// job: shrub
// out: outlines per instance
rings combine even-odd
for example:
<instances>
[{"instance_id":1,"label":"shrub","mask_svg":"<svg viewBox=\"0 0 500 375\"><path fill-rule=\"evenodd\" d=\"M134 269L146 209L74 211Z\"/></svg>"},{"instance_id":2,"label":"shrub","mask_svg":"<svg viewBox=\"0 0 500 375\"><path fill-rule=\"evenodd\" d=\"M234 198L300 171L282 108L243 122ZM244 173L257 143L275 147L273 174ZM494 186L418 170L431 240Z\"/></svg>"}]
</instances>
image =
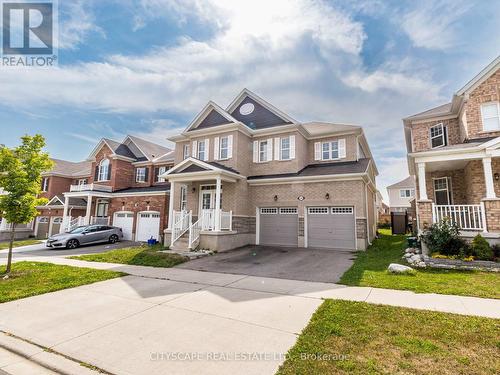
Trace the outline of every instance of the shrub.
<instances>
[{"instance_id":1,"label":"shrub","mask_svg":"<svg viewBox=\"0 0 500 375\"><path fill-rule=\"evenodd\" d=\"M459 241L459 227L446 218L438 223L432 224L421 237L422 241L428 246L431 251L443 254L451 254L449 249L451 244L455 250L460 244L456 241ZM458 255L458 249L457 253L454 255Z\"/></svg>"},{"instance_id":2,"label":"shrub","mask_svg":"<svg viewBox=\"0 0 500 375\"><path fill-rule=\"evenodd\" d=\"M377 226L378 226L379 229L391 229L391 223L390 223L386 221L382 222L379 222Z\"/></svg>"},{"instance_id":3,"label":"shrub","mask_svg":"<svg viewBox=\"0 0 500 375\"><path fill-rule=\"evenodd\" d=\"M498 244L496 244L492 246L493 256L495 261L499 261L500 259L500 245Z\"/></svg>"},{"instance_id":4,"label":"shrub","mask_svg":"<svg viewBox=\"0 0 500 375\"><path fill-rule=\"evenodd\" d=\"M444 255L456 255L462 257L468 256L472 255L472 250L470 245L464 239L457 237L452 237L445 246L441 249L440 253Z\"/></svg>"},{"instance_id":5,"label":"shrub","mask_svg":"<svg viewBox=\"0 0 500 375\"><path fill-rule=\"evenodd\" d=\"M486 239L479 234L473 239L472 244L472 251L475 258L482 260L489 260L493 259L493 251Z\"/></svg>"}]
</instances>

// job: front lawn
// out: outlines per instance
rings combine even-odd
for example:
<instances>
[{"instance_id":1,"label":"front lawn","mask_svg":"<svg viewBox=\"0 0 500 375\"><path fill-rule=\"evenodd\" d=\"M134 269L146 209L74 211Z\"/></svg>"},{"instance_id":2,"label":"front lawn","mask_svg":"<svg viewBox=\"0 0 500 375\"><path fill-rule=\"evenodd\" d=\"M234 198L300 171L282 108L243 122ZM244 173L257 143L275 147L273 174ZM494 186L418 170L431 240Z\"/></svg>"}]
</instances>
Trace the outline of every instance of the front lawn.
<instances>
[{"instance_id":1,"label":"front lawn","mask_svg":"<svg viewBox=\"0 0 500 375\"><path fill-rule=\"evenodd\" d=\"M149 247L143 246L119 249L97 254L93 254L70 257L73 259L97 262L103 262L147 266L168 268L182 263L188 260L188 258L175 254L167 254L158 251L164 249L159 245L157 246Z\"/></svg>"},{"instance_id":2,"label":"front lawn","mask_svg":"<svg viewBox=\"0 0 500 375\"><path fill-rule=\"evenodd\" d=\"M14 248L17 247L33 245L38 244L43 242L40 240L32 239L28 239L30 240L24 240L14 241L13 246ZM4 250L9 248L9 242L1 242L0 245L0 250Z\"/></svg>"},{"instance_id":3,"label":"front lawn","mask_svg":"<svg viewBox=\"0 0 500 375\"><path fill-rule=\"evenodd\" d=\"M411 374L500 374L500 330L498 320L402 308L336 300L326 300L318 309L300 336L295 346L290 350L286 361L279 369L278 374Z\"/></svg>"},{"instance_id":4,"label":"front lawn","mask_svg":"<svg viewBox=\"0 0 500 375\"><path fill-rule=\"evenodd\" d=\"M12 271L10 277L4 280L0 277L0 303L41 294L92 283L122 276L125 275L123 273L110 271L59 265L49 263L33 262L18 262L12 264ZM5 272L5 266L0 266L0 275Z\"/></svg>"},{"instance_id":5,"label":"front lawn","mask_svg":"<svg viewBox=\"0 0 500 375\"><path fill-rule=\"evenodd\" d=\"M341 278L339 283L347 285L368 286L382 288L409 290L419 293L433 293L448 294L494 298L500 299L500 273L490 272L427 269L417 271L416 275L396 275L387 273L387 268L390 263L406 264L402 258L406 243L405 235L390 235L390 230L379 230L381 237L375 240L371 246L364 252L359 252L353 265Z\"/></svg>"}]
</instances>

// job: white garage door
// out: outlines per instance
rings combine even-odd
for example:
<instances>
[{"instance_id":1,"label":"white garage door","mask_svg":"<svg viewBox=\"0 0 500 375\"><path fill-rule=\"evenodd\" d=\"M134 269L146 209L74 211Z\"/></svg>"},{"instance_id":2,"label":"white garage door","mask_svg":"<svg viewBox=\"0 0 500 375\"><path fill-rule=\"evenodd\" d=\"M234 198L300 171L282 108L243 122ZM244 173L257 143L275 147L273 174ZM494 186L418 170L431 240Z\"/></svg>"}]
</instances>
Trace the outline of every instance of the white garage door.
<instances>
[{"instance_id":1,"label":"white garage door","mask_svg":"<svg viewBox=\"0 0 500 375\"><path fill-rule=\"evenodd\" d=\"M353 207L309 207L307 219L307 241L308 247L315 248L324 248L333 249L352 250L356 250L355 229L355 219Z\"/></svg>"},{"instance_id":2,"label":"white garage door","mask_svg":"<svg viewBox=\"0 0 500 375\"><path fill-rule=\"evenodd\" d=\"M260 222L259 229L260 236L259 245L265 245L291 246L296 247L298 244L298 218L297 207L288 207L284 208L272 207L267 207L265 208L260 208L260 214L259 218Z\"/></svg>"},{"instance_id":3,"label":"white garage door","mask_svg":"<svg viewBox=\"0 0 500 375\"><path fill-rule=\"evenodd\" d=\"M136 241L140 241L147 242L151 237L159 241L160 221L160 212L139 212L138 215L136 235Z\"/></svg>"},{"instance_id":4,"label":"white garage door","mask_svg":"<svg viewBox=\"0 0 500 375\"><path fill-rule=\"evenodd\" d=\"M121 228L123 233L123 240L133 240L133 226L134 214L131 212L115 212L113 219L113 226Z\"/></svg>"}]
</instances>

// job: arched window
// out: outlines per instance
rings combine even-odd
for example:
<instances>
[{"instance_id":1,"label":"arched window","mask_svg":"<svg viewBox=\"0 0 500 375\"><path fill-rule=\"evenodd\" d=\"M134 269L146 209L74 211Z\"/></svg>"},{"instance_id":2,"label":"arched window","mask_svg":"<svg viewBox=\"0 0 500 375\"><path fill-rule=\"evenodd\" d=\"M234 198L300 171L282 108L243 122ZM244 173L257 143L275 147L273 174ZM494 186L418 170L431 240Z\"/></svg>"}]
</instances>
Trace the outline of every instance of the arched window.
<instances>
[{"instance_id":1,"label":"arched window","mask_svg":"<svg viewBox=\"0 0 500 375\"><path fill-rule=\"evenodd\" d=\"M109 176L110 163L108 159L104 159L100 162L98 172L98 181L105 181L110 179Z\"/></svg>"}]
</instances>

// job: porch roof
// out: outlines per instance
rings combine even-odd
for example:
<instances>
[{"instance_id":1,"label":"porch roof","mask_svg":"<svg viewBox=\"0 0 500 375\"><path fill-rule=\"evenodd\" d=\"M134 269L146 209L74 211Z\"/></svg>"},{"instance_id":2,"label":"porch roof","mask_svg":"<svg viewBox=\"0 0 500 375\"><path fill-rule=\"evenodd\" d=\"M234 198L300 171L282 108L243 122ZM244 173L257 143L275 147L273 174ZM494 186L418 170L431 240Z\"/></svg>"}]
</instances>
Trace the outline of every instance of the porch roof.
<instances>
[{"instance_id":1,"label":"porch roof","mask_svg":"<svg viewBox=\"0 0 500 375\"><path fill-rule=\"evenodd\" d=\"M238 179L246 178L237 171L220 163L214 162L207 162L191 157L189 157L159 177L172 181L200 181L210 179L220 178L225 181L234 182Z\"/></svg>"}]
</instances>

